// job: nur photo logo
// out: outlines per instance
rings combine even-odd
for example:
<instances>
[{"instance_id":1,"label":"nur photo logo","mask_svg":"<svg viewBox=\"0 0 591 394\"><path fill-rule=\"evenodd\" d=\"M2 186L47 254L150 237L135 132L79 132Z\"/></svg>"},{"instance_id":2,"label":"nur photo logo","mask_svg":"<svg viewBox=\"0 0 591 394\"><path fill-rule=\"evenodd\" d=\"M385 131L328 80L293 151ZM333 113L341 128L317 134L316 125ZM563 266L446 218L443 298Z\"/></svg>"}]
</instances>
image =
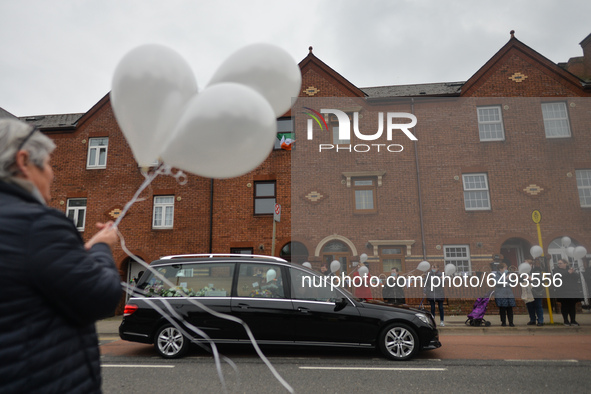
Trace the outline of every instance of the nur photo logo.
<instances>
[{"instance_id":1,"label":"nur photo logo","mask_svg":"<svg viewBox=\"0 0 591 394\"><path fill-rule=\"evenodd\" d=\"M354 152L362 153L374 150L378 151L382 150L395 153L402 152L404 148L399 144L374 143L368 144L342 144L341 141L351 141L351 120L348 114L342 110L334 109L321 109L320 112L308 107L302 107L306 110L302 112L310 117L307 121L307 139L312 140L314 136L314 120L322 132L329 129L323 114L331 114L336 117L338 124L338 139L339 143L333 144L319 144L319 152L330 150ZM392 141L394 131L401 131L410 141L417 141L416 137L409 129L413 128L417 123L417 119L415 115L403 112L379 112L377 120L377 131L372 134L361 133L359 126L359 112L353 112L353 132L356 138L363 141L379 141L386 130L386 141ZM411 120L405 123L400 123L400 120ZM337 132L335 129L335 139Z\"/></svg>"}]
</instances>

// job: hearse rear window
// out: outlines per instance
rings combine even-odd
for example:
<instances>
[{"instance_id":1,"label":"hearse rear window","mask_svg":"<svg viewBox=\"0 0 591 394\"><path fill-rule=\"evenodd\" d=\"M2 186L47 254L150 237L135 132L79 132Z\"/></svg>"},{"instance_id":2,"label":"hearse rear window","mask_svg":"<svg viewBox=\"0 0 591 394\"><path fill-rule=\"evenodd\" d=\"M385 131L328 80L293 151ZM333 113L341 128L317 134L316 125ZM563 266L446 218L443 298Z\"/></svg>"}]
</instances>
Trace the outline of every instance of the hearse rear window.
<instances>
[{"instance_id":1,"label":"hearse rear window","mask_svg":"<svg viewBox=\"0 0 591 394\"><path fill-rule=\"evenodd\" d=\"M237 297L267 298L285 298L282 272L281 267L277 265L249 263L241 263L237 286Z\"/></svg>"},{"instance_id":2,"label":"hearse rear window","mask_svg":"<svg viewBox=\"0 0 591 394\"><path fill-rule=\"evenodd\" d=\"M225 264L179 264L157 267L156 271L163 276L175 286L172 287L168 285L157 275L151 272L146 280L138 286L145 291L146 296L159 297L181 297L184 293L191 297L230 297L231 293L233 273L235 268L235 264L231 263Z\"/></svg>"}]
</instances>

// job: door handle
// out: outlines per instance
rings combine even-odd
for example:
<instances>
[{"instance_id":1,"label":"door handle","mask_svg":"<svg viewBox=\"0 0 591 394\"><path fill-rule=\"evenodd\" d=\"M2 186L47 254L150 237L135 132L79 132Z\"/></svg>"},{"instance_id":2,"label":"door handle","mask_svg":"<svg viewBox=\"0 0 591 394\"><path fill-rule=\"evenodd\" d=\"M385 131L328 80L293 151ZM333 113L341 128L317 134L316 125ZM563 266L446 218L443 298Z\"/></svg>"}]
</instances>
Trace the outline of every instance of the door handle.
<instances>
[{"instance_id":1,"label":"door handle","mask_svg":"<svg viewBox=\"0 0 591 394\"><path fill-rule=\"evenodd\" d=\"M305 313L309 313L309 309L307 309L309 308L299 307L297 308L298 312Z\"/></svg>"},{"instance_id":2,"label":"door handle","mask_svg":"<svg viewBox=\"0 0 591 394\"><path fill-rule=\"evenodd\" d=\"M249 305L248 304L240 303L238 305L239 308L244 309L248 309L249 307Z\"/></svg>"}]
</instances>

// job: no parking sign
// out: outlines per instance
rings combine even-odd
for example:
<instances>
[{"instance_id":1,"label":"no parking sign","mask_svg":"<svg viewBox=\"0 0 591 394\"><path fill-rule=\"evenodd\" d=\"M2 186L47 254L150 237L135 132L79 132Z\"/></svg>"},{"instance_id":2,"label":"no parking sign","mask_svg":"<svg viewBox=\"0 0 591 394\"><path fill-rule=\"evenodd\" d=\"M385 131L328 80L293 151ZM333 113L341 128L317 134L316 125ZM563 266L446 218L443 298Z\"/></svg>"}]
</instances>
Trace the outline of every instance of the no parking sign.
<instances>
[{"instance_id":1,"label":"no parking sign","mask_svg":"<svg viewBox=\"0 0 591 394\"><path fill-rule=\"evenodd\" d=\"M279 222L280 222L281 210L281 205L276 203L274 207L274 221Z\"/></svg>"}]
</instances>

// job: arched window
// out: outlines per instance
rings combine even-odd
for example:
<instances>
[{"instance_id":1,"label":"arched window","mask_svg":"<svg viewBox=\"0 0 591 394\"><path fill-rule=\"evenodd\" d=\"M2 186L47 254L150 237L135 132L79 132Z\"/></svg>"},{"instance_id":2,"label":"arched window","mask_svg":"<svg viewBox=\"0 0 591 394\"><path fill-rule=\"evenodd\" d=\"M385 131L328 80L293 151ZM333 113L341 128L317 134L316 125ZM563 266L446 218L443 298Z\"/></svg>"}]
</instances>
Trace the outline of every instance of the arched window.
<instances>
[{"instance_id":1,"label":"arched window","mask_svg":"<svg viewBox=\"0 0 591 394\"><path fill-rule=\"evenodd\" d=\"M555 264L557 263L559 259L568 259L569 262L573 264L574 260L572 257L568 257L566 253L566 248L562 244L562 237L554 239L549 245L548 248L548 254L551 258L551 268L554 268ZM580 243L575 240L571 237L571 243L569 246L575 247L580 246Z\"/></svg>"}]
</instances>

